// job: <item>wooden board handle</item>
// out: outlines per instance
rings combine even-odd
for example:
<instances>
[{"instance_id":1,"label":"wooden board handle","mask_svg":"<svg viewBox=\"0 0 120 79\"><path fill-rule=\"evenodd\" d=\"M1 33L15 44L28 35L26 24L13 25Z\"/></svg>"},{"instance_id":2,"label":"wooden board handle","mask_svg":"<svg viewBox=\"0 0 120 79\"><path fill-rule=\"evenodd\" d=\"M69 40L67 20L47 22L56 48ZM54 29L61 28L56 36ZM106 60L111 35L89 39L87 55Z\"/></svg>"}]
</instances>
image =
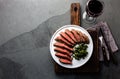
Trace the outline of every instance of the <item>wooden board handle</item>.
<instances>
[{"instance_id":1,"label":"wooden board handle","mask_svg":"<svg viewBox=\"0 0 120 79\"><path fill-rule=\"evenodd\" d=\"M71 6L71 24L78 25L80 26L80 3L72 3Z\"/></svg>"}]
</instances>

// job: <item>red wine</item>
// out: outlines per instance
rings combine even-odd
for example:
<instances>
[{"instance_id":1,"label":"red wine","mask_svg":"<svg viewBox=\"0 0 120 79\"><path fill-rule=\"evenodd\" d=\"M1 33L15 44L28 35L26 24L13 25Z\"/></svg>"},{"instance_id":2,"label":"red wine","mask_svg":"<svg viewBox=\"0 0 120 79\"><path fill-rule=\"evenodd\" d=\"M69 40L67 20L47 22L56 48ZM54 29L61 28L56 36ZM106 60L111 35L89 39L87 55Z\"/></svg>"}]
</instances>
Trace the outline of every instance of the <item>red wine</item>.
<instances>
[{"instance_id":1,"label":"red wine","mask_svg":"<svg viewBox=\"0 0 120 79\"><path fill-rule=\"evenodd\" d=\"M99 16L102 12L103 8L103 4L98 0L90 0L87 5L86 10L89 16L95 17Z\"/></svg>"}]
</instances>

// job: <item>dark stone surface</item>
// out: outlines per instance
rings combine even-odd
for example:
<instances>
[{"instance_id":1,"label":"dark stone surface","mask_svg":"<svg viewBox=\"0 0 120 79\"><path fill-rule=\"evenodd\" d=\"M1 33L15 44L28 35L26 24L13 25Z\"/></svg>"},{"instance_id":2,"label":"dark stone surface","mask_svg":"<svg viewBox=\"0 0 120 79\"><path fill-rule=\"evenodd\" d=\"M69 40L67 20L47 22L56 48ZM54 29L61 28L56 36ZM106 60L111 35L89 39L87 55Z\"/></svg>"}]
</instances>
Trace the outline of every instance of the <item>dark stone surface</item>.
<instances>
[{"instance_id":1,"label":"dark stone surface","mask_svg":"<svg viewBox=\"0 0 120 79\"><path fill-rule=\"evenodd\" d=\"M67 22L64 17L68 18L69 20L69 15L68 17L69 12L68 12L62 15L53 17L41 24L35 29L31 31L18 36L10 40L1 46L0 47L0 62L1 76L2 74L1 79L15 79L13 78L20 79L43 79L41 78L48 79L76 79L80 78L87 79L107 79L105 78L112 79L118 79L120 78L119 73L120 73L120 69L119 65L117 66L111 63L109 67L107 67L102 64L101 65L101 69L99 73L95 74L56 74L54 71L53 59L52 58L50 55L49 46L50 39L52 35L57 29L63 25L67 24L69 23L68 19ZM118 60L120 59L120 53L116 53ZM17 71L19 74L19 75L16 73ZM118 62L120 62L119 60Z\"/></svg>"},{"instance_id":2,"label":"dark stone surface","mask_svg":"<svg viewBox=\"0 0 120 79\"><path fill-rule=\"evenodd\" d=\"M10 59L3 57L4 58L0 58L0 69L2 73L1 78L2 79L27 79L24 74L25 73L21 71L22 66L18 63L16 63Z\"/></svg>"},{"instance_id":3,"label":"dark stone surface","mask_svg":"<svg viewBox=\"0 0 120 79\"><path fill-rule=\"evenodd\" d=\"M56 16L55 16L49 19L41 24L35 29L29 32L24 33L12 39L0 46L0 79L120 79L120 75L119 77L120 72L120 68L119 64L117 66L113 64L111 61L109 67L105 66L102 62L101 65L101 69L99 73L95 74L91 74L85 73L87 74L56 74L54 71L53 59L52 58L50 55L49 46L50 39L52 35L57 29L63 25L70 24L70 13L69 11L62 15ZM118 46L120 46L120 33L119 29L120 24L119 20L120 16L119 17L120 10L118 10L119 8L119 3L120 1L116 0L118 1L108 0L110 1L105 1L106 5L105 6L105 10L103 14L99 17L97 22L99 22L101 20L108 22L108 24L109 24ZM115 53L116 57L117 57L118 63L120 63L120 52L116 52L118 53ZM82 26L84 26L86 28L92 25L94 24L87 25L89 24L85 24L82 20ZM81 7L84 8L84 7L85 6Z\"/></svg>"}]
</instances>

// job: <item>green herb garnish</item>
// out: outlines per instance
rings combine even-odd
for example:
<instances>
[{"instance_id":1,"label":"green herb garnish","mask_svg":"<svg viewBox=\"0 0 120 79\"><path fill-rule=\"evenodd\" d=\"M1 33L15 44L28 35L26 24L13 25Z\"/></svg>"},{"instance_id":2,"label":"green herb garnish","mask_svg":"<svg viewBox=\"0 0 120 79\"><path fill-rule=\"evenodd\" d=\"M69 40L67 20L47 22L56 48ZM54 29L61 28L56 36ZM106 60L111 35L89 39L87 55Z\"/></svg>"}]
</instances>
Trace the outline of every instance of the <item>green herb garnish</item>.
<instances>
[{"instance_id":1,"label":"green herb garnish","mask_svg":"<svg viewBox=\"0 0 120 79\"><path fill-rule=\"evenodd\" d=\"M88 46L86 44L82 43L74 47L73 57L78 60L80 60L82 57L84 59L87 55L88 54L87 50Z\"/></svg>"}]
</instances>

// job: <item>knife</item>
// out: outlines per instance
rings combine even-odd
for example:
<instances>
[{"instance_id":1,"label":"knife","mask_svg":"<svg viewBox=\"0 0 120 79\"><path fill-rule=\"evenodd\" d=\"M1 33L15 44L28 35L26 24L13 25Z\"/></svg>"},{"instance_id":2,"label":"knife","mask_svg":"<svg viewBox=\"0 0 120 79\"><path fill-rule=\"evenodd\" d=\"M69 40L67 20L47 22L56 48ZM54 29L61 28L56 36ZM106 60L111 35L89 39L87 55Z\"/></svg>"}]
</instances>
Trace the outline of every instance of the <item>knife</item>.
<instances>
[{"instance_id":1,"label":"knife","mask_svg":"<svg viewBox=\"0 0 120 79\"><path fill-rule=\"evenodd\" d=\"M101 42L101 47L103 55L105 65L108 66L109 66L110 57L108 49L104 41L103 36L100 36L99 38Z\"/></svg>"},{"instance_id":2,"label":"knife","mask_svg":"<svg viewBox=\"0 0 120 79\"><path fill-rule=\"evenodd\" d=\"M104 46L102 46L103 55L104 59L104 64L107 66L109 66L109 58L106 52L106 50Z\"/></svg>"},{"instance_id":3,"label":"knife","mask_svg":"<svg viewBox=\"0 0 120 79\"><path fill-rule=\"evenodd\" d=\"M107 42L104 37L104 34L101 28L100 27L100 32L103 37L103 39L109 51L110 57L113 63L113 64L118 65L118 62L115 56L116 55L112 55L114 54L112 53L110 48Z\"/></svg>"}]
</instances>

